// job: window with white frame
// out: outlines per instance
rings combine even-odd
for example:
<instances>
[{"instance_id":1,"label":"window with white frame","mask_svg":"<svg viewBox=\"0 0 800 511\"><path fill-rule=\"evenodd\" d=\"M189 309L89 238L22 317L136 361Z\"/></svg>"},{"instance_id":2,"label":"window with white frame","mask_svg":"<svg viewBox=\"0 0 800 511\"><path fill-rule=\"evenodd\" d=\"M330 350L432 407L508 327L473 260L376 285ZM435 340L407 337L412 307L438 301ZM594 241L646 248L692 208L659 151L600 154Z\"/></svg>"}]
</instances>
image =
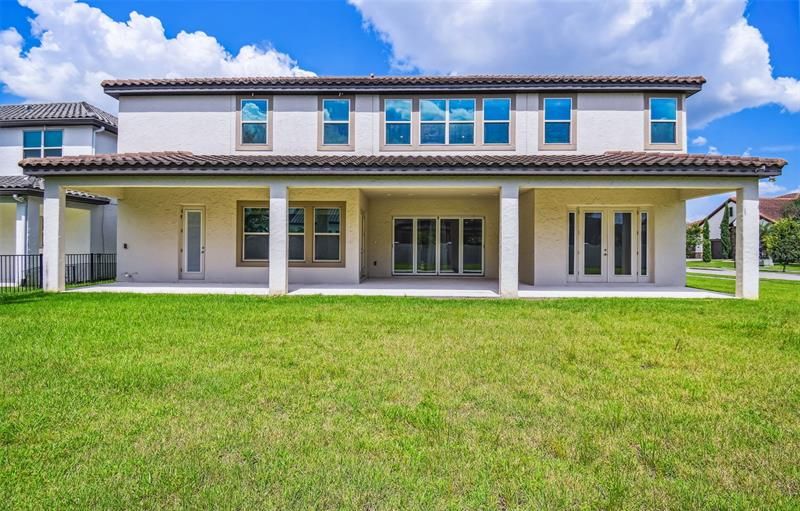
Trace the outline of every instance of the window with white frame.
<instances>
[{"instance_id":1,"label":"window with white frame","mask_svg":"<svg viewBox=\"0 0 800 511\"><path fill-rule=\"evenodd\" d=\"M62 156L63 150L63 130L52 130L47 129L43 130L27 130L23 131L23 158L58 157Z\"/></svg>"},{"instance_id":2,"label":"window with white frame","mask_svg":"<svg viewBox=\"0 0 800 511\"><path fill-rule=\"evenodd\" d=\"M573 99L570 97L549 97L544 99L543 105L544 107L544 137L543 135L544 144L567 145L572 144L572 121Z\"/></svg>"},{"instance_id":3,"label":"window with white frame","mask_svg":"<svg viewBox=\"0 0 800 511\"><path fill-rule=\"evenodd\" d=\"M511 102L510 98L484 98L483 103L483 144L510 144L510 137Z\"/></svg>"},{"instance_id":4,"label":"window with white frame","mask_svg":"<svg viewBox=\"0 0 800 511\"><path fill-rule=\"evenodd\" d=\"M269 207L244 207L242 213L242 261L268 261L269 257Z\"/></svg>"},{"instance_id":5,"label":"window with white frame","mask_svg":"<svg viewBox=\"0 0 800 511\"><path fill-rule=\"evenodd\" d=\"M410 145L411 141L412 103L412 99L386 99L384 102L385 126L385 145Z\"/></svg>"},{"instance_id":6,"label":"window with white frame","mask_svg":"<svg viewBox=\"0 0 800 511\"><path fill-rule=\"evenodd\" d=\"M649 100L650 124L649 135L651 144L677 144L678 99L675 97L651 97Z\"/></svg>"},{"instance_id":7,"label":"window with white frame","mask_svg":"<svg viewBox=\"0 0 800 511\"><path fill-rule=\"evenodd\" d=\"M345 146L350 144L351 103L349 98L329 98L322 100L323 131L322 136L322 145Z\"/></svg>"},{"instance_id":8,"label":"window with white frame","mask_svg":"<svg viewBox=\"0 0 800 511\"><path fill-rule=\"evenodd\" d=\"M341 208L337 207L314 207L314 237L313 258L315 262L336 262L341 261Z\"/></svg>"},{"instance_id":9,"label":"window with white frame","mask_svg":"<svg viewBox=\"0 0 800 511\"><path fill-rule=\"evenodd\" d=\"M475 141L475 110L476 100L472 98L457 99L420 99L420 145L473 145Z\"/></svg>"},{"instance_id":10,"label":"window with white frame","mask_svg":"<svg viewBox=\"0 0 800 511\"><path fill-rule=\"evenodd\" d=\"M269 129L269 98L244 98L240 100L240 144L244 146L268 145L270 136Z\"/></svg>"}]
</instances>

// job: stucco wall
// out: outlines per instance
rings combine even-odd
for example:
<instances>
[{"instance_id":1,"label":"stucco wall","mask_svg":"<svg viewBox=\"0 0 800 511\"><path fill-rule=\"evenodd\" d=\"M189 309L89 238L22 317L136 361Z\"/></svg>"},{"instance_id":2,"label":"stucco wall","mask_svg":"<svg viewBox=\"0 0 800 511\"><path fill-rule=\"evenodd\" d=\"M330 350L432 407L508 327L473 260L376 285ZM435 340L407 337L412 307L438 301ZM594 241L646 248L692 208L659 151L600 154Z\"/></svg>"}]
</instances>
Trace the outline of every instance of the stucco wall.
<instances>
[{"instance_id":1,"label":"stucco wall","mask_svg":"<svg viewBox=\"0 0 800 511\"><path fill-rule=\"evenodd\" d=\"M369 201L368 214L368 277L392 277L393 217L415 217L466 216L484 217L484 269L486 277L497 278L498 274L499 235L498 222L499 199L495 197L461 197L413 198L371 197Z\"/></svg>"},{"instance_id":2,"label":"stucco wall","mask_svg":"<svg viewBox=\"0 0 800 511\"><path fill-rule=\"evenodd\" d=\"M9 255L15 253L15 231L16 209L16 203L8 202L0 202L0 255Z\"/></svg>"},{"instance_id":3,"label":"stucco wall","mask_svg":"<svg viewBox=\"0 0 800 511\"><path fill-rule=\"evenodd\" d=\"M65 252L73 254L84 254L91 252L91 211L88 209L69 207L65 209Z\"/></svg>"},{"instance_id":4,"label":"stucco wall","mask_svg":"<svg viewBox=\"0 0 800 511\"><path fill-rule=\"evenodd\" d=\"M536 232L534 279L535 285L563 285L567 280L567 214L570 207L597 206L648 206L652 211L650 240L654 251L650 260L651 278L657 285L685 285L685 242L685 201L681 200L678 190L595 189L591 190L539 189L535 191L534 222Z\"/></svg>"},{"instance_id":5,"label":"stucco wall","mask_svg":"<svg viewBox=\"0 0 800 511\"><path fill-rule=\"evenodd\" d=\"M30 129L41 129L36 127L24 128L0 128L0 175L22 175L22 170L17 164L22 158L23 131ZM62 127L53 127L53 129L63 129L63 155L85 155L92 154L92 133L95 128L91 126L66 126Z\"/></svg>"},{"instance_id":6,"label":"stucco wall","mask_svg":"<svg viewBox=\"0 0 800 511\"><path fill-rule=\"evenodd\" d=\"M268 282L268 267L236 267L237 230L236 219L238 201L264 201L268 199L269 190L230 188L210 189L140 188L126 190L123 198L119 200L117 214L118 279L148 282L173 282L178 280L180 235L180 215L182 206L203 206L205 210L205 282L262 283ZM346 228L345 268L289 268L289 283L358 283L358 254L357 235L359 227L359 194L357 190L328 190L298 189L290 191L290 201L337 201L346 203ZM125 273L132 273L132 279L122 278Z\"/></svg>"},{"instance_id":7,"label":"stucco wall","mask_svg":"<svg viewBox=\"0 0 800 511\"><path fill-rule=\"evenodd\" d=\"M95 134L95 154L109 154L117 152L117 136L107 131L103 131Z\"/></svg>"},{"instance_id":8,"label":"stucco wall","mask_svg":"<svg viewBox=\"0 0 800 511\"><path fill-rule=\"evenodd\" d=\"M193 96L121 97L120 102L119 123L120 127L119 152L182 150L203 154L235 154L236 120L236 96ZM577 153L600 153L610 150L643 150L645 137L644 97L642 93L602 93L578 93L577 106ZM272 108L273 154L318 154L318 97L313 95L274 95ZM354 145L356 154L380 154L380 98L376 95L357 95L355 102L355 128ZM516 111L515 148L511 151L489 151L493 154L504 153L532 154L539 153L539 94L516 94ZM390 154L464 154L476 151L447 151L389 151ZM685 128L679 137L685 141ZM256 150L243 153L260 154Z\"/></svg>"}]
</instances>

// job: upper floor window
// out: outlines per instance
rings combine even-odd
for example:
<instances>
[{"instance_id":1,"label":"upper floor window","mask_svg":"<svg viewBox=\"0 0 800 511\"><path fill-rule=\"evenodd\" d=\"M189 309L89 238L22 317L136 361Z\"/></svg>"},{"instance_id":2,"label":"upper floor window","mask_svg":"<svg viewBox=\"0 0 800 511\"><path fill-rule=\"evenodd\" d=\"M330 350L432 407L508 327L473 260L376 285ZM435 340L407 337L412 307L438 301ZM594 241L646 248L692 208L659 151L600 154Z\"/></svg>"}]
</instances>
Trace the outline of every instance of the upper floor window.
<instances>
[{"instance_id":1,"label":"upper floor window","mask_svg":"<svg viewBox=\"0 0 800 511\"><path fill-rule=\"evenodd\" d=\"M349 98L322 98L322 145L327 146L337 146L351 148L351 120L352 100Z\"/></svg>"},{"instance_id":2,"label":"upper floor window","mask_svg":"<svg viewBox=\"0 0 800 511\"><path fill-rule=\"evenodd\" d=\"M677 144L678 99L673 97L651 97L649 100L650 124L649 136L651 144Z\"/></svg>"},{"instance_id":3,"label":"upper floor window","mask_svg":"<svg viewBox=\"0 0 800 511\"><path fill-rule=\"evenodd\" d=\"M27 130L23 132L23 158L58 157L62 156L63 148L63 130Z\"/></svg>"},{"instance_id":4,"label":"upper floor window","mask_svg":"<svg viewBox=\"0 0 800 511\"><path fill-rule=\"evenodd\" d=\"M268 150L272 149L271 116L270 109L271 98L264 96L237 97L238 104L237 113L238 128L237 133L237 149L244 150Z\"/></svg>"},{"instance_id":5,"label":"upper floor window","mask_svg":"<svg viewBox=\"0 0 800 511\"><path fill-rule=\"evenodd\" d=\"M484 144L509 144L510 138L511 100L508 98L485 98L483 101L483 140Z\"/></svg>"},{"instance_id":6,"label":"upper floor window","mask_svg":"<svg viewBox=\"0 0 800 511\"><path fill-rule=\"evenodd\" d=\"M558 98L544 98L544 144L569 145L573 143L572 138L572 126L573 98L567 97L562 97Z\"/></svg>"},{"instance_id":7,"label":"upper floor window","mask_svg":"<svg viewBox=\"0 0 800 511\"><path fill-rule=\"evenodd\" d=\"M411 145L412 99L386 99L384 103L385 123L385 144L390 145Z\"/></svg>"},{"instance_id":8,"label":"upper floor window","mask_svg":"<svg viewBox=\"0 0 800 511\"><path fill-rule=\"evenodd\" d=\"M472 145L475 141L475 109L476 103L475 99L420 99L420 143L424 145L429 144L443 145L452 144L461 144Z\"/></svg>"}]
</instances>

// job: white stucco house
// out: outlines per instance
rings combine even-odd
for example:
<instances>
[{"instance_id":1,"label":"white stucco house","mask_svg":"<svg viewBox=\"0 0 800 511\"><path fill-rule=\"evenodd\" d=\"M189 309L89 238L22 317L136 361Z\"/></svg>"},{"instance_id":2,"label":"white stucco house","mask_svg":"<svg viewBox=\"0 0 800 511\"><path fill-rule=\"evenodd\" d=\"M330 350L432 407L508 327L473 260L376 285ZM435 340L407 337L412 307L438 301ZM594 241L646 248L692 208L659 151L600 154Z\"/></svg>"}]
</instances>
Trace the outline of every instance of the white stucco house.
<instances>
[{"instance_id":1,"label":"white stucco house","mask_svg":"<svg viewBox=\"0 0 800 511\"><path fill-rule=\"evenodd\" d=\"M25 176L19 162L24 158L58 158L63 156L105 154L116 152L117 138L117 120L115 116L84 102L37 104L0 105L0 255L28 255L40 253L42 242L42 200L44 188L42 179ZM116 248L115 230L116 218L116 206L109 198L68 189L65 194L64 226L63 230L65 251L77 254L114 252Z\"/></svg>"},{"instance_id":2,"label":"white stucco house","mask_svg":"<svg viewBox=\"0 0 800 511\"><path fill-rule=\"evenodd\" d=\"M701 77L663 76L438 76L434 77L273 77L115 80L103 82L106 93L119 100L118 154L25 159L24 174L44 180L44 241L45 287L55 291L64 289L63 271L66 189L110 197L118 201L117 278L120 283L262 285L273 295L322 286L355 289L371 281L391 281L396 287L412 289L433 281L458 282L462 289L490 285L503 297L525 296L534 290L582 288L684 288L686 279L684 249L686 200L729 191L737 197L737 296L758 297L758 179L780 175L785 160L686 154L686 106L706 81Z\"/></svg>"}]
</instances>

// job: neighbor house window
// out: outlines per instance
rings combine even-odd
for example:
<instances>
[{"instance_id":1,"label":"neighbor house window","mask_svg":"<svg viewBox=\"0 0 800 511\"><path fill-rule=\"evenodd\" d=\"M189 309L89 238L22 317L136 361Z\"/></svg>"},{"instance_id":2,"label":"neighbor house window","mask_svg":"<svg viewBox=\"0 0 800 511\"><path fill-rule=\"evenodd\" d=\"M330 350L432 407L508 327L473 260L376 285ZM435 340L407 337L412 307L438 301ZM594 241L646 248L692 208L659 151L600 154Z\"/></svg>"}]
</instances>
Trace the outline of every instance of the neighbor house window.
<instances>
[{"instance_id":1,"label":"neighbor house window","mask_svg":"<svg viewBox=\"0 0 800 511\"><path fill-rule=\"evenodd\" d=\"M385 145L411 145L412 99L386 99L384 103L385 123Z\"/></svg>"},{"instance_id":2,"label":"neighbor house window","mask_svg":"<svg viewBox=\"0 0 800 511\"><path fill-rule=\"evenodd\" d=\"M269 208L265 207L244 207L242 215L242 261L267 261L269 257Z\"/></svg>"},{"instance_id":3,"label":"neighbor house window","mask_svg":"<svg viewBox=\"0 0 800 511\"><path fill-rule=\"evenodd\" d=\"M573 105L574 99L571 97L552 97L543 99L543 141L545 145L562 146L569 146L574 144L573 137Z\"/></svg>"},{"instance_id":4,"label":"neighbor house window","mask_svg":"<svg viewBox=\"0 0 800 511\"><path fill-rule=\"evenodd\" d=\"M651 97L649 100L650 124L649 134L650 140L650 144L677 144L678 99L674 97Z\"/></svg>"},{"instance_id":5,"label":"neighbor house window","mask_svg":"<svg viewBox=\"0 0 800 511\"><path fill-rule=\"evenodd\" d=\"M288 231L289 237L289 261L305 261L305 208L290 207L288 211L289 217L289 227Z\"/></svg>"},{"instance_id":6,"label":"neighbor house window","mask_svg":"<svg viewBox=\"0 0 800 511\"><path fill-rule=\"evenodd\" d=\"M337 146L350 148L351 144L351 98L324 98L321 105L322 115L322 146Z\"/></svg>"},{"instance_id":7,"label":"neighbor house window","mask_svg":"<svg viewBox=\"0 0 800 511\"><path fill-rule=\"evenodd\" d=\"M28 131L23 131L23 158L58 157L62 156L63 148L63 130L32 130Z\"/></svg>"},{"instance_id":8,"label":"neighbor house window","mask_svg":"<svg viewBox=\"0 0 800 511\"><path fill-rule=\"evenodd\" d=\"M420 99L420 143L424 145L473 145L475 141L475 109L476 101L473 97L466 99Z\"/></svg>"},{"instance_id":9,"label":"neighbor house window","mask_svg":"<svg viewBox=\"0 0 800 511\"><path fill-rule=\"evenodd\" d=\"M510 144L510 136L511 102L510 98L485 98L483 101L483 144Z\"/></svg>"},{"instance_id":10,"label":"neighbor house window","mask_svg":"<svg viewBox=\"0 0 800 511\"><path fill-rule=\"evenodd\" d=\"M314 261L321 262L336 262L341 260L341 247L340 243L341 237L341 208L335 207L327 207L325 208L314 208Z\"/></svg>"}]
</instances>

